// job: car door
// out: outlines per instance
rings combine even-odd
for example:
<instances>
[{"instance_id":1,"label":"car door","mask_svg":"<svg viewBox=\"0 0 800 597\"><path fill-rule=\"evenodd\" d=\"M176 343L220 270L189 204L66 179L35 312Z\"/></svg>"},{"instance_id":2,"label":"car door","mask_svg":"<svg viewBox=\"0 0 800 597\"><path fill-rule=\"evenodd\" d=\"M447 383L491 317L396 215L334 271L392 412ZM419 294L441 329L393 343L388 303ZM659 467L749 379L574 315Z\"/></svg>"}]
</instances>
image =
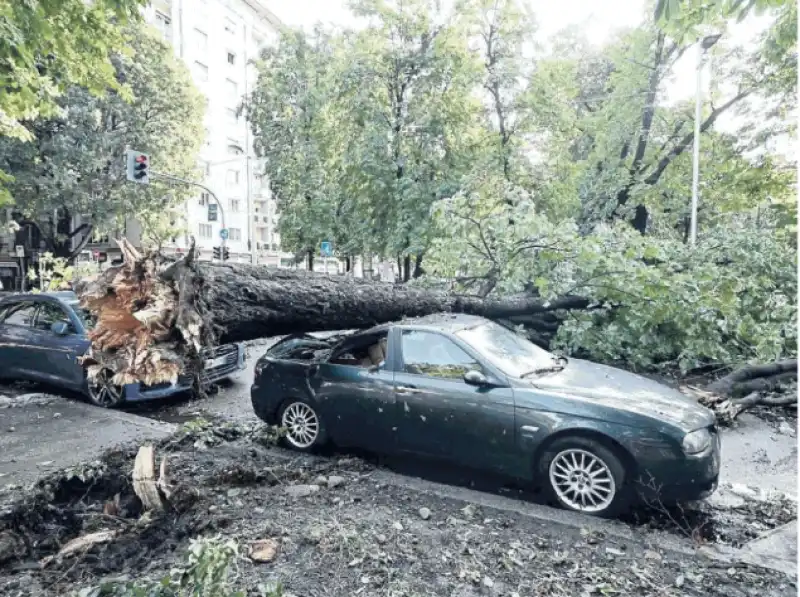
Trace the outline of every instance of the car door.
<instances>
[{"instance_id":1,"label":"car door","mask_svg":"<svg viewBox=\"0 0 800 597\"><path fill-rule=\"evenodd\" d=\"M84 336L71 310L57 301L47 300L38 304L32 327L32 336L41 349L37 353L37 370L41 379L46 382L78 389L83 383L83 368L77 359L85 353L89 341ZM67 326L67 333L63 335L55 334L51 328L55 322L64 322Z\"/></svg>"},{"instance_id":2,"label":"car door","mask_svg":"<svg viewBox=\"0 0 800 597\"><path fill-rule=\"evenodd\" d=\"M397 342L401 359L395 377L395 384L398 418L398 443L402 450L444 459L462 465L501 472L513 471L515 446L514 433L514 402L512 389L488 368L462 343L448 335L435 331L415 329L399 330ZM463 375L470 370L479 370L495 383L480 387L467 384Z\"/></svg>"},{"instance_id":3,"label":"car door","mask_svg":"<svg viewBox=\"0 0 800 597\"><path fill-rule=\"evenodd\" d=\"M37 348L32 333L32 327L36 306L33 300L5 301L0 316L0 377L15 379L38 379L32 376L31 359Z\"/></svg>"},{"instance_id":4,"label":"car door","mask_svg":"<svg viewBox=\"0 0 800 597\"><path fill-rule=\"evenodd\" d=\"M311 378L317 402L329 433L336 444L343 447L357 447L380 452L392 452L395 448L395 419L394 373L391 363L391 355L377 356L369 363L363 360L345 358L351 350L345 343L334 352L329 360L318 364L318 368ZM386 345L387 332L370 339L357 338L353 340L360 346L369 345L370 350L357 350L359 354L375 353L375 348Z\"/></svg>"}]
</instances>

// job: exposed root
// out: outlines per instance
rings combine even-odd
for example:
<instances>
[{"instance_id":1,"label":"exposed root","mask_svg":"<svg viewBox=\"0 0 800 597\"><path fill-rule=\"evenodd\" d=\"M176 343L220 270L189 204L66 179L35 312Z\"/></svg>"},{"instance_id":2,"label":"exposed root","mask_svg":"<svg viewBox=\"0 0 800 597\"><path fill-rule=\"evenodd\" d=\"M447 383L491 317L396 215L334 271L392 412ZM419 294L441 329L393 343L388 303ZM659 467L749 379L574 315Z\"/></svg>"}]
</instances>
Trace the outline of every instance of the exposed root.
<instances>
[{"instance_id":1,"label":"exposed root","mask_svg":"<svg viewBox=\"0 0 800 597\"><path fill-rule=\"evenodd\" d=\"M193 242L187 255L179 261L170 261L156 253L141 254L124 238L118 241L124 258L122 265L110 268L96 277L81 281L76 287L82 305L97 317L96 325L90 333L92 347L83 360L89 379L95 379L103 371L113 372L112 383L119 385L138 382L148 385L164 382L174 383L184 373L197 375L201 368L200 350L214 343L212 327L204 323L203 308L196 301L194 266L196 250Z\"/></svg>"}]
</instances>

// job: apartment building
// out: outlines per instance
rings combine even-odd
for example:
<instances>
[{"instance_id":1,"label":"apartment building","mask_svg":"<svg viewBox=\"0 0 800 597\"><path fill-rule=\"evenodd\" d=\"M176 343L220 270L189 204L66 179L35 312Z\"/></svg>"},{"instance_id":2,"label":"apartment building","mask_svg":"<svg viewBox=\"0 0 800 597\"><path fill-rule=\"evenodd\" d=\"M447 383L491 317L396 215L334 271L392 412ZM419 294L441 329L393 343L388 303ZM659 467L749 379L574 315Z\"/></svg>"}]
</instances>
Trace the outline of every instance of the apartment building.
<instances>
[{"instance_id":1,"label":"apartment building","mask_svg":"<svg viewBox=\"0 0 800 597\"><path fill-rule=\"evenodd\" d=\"M211 258L213 248L221 244L220 232L223 226L228 230L227 244L231 260L277 265L288 262L292 255L281 254L275 201L271 195L260 161L254 156L250 131L244 118L236 114L243 98L251 91L256 80L256 72L250 62L264 45L276 42L280 23L263 0L153 0L145 13L146 20L158 29L188 67L198 88L206 97L206 139L200 155L203 183L217 195L221 209L213 208L214 200L207 192L200 192L185 205L185 238L176 238L171 247L179 251L187 248L189 236L194 236L201 251L201 258Z\"/></svg>"}]
</instances>

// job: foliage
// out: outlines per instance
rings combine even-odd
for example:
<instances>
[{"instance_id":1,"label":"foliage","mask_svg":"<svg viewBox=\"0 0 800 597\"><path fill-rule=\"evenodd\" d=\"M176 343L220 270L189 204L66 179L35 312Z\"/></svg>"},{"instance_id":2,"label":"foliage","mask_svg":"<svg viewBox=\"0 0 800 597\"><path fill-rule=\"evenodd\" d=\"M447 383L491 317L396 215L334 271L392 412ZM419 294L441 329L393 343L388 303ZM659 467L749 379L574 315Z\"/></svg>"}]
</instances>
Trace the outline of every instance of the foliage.
<instances>
[{"instance_id":1,"label":"foliage","mask_svg":"<svg viewBox=\"0 0 800 597\"><path fill-rule=\"evenodd\" d=\"M30 267L27 273L28 280L38 285L32 292L48 292L69 289L72 281L85 277L93 272L92 266L88 264L76 265L70 265L67 259L55 256L51 253L45 252L40 255L37 271Z\"/></svg>"},{"instance_id":2,"label":"foliage","mask_svg":"<svg viewBox=\"0 0 800 597\"><path fill-rule=\"evenodd\" d=\"M231 588L231 574L240 555L236 541L215 537L191 540L188 555L183 566L173 569L170 574L157 582L110 582L82 591L78 597L244 597L246 593ZM279 585L271 588L263 587L260 592L262 597L279 597L284 593Z\"/></svg>"},{"instance_id":3,"label":"foliage","mask_svg":"<svg viewBox=\"0 0 800 597\"><path fill-rule=\"evenodd\" d=\"M463 243L440 239L432 247L428 262L430 277L450 278L466 289L489 282L501 292L535 291L547 299L572 293L592 299L595 307L572 315L559 331L555 347L603 361L622 361L639 368L679 366L683 371L711 363L736 364L752 360L769 361L796 352L797 337L796 324L797 261L793 251L774 232L778 224L769 212L736 213L703 235L695 250L676 238L643 236L622 223L598 227L592 235L581 236L573 222L556 226L528 205L512 211L502 199L487 201L474 194L460 196L441 204L434 216L436 223ZM515 221L511 230L503 224L509 216Z\"/></svg>"},{"instance_id":4,"label":"foliage","mask_svg":"<svg viewBox=\"0 0 800 597\"><path fill-rule=\"evenodd\" d=\"M767 142L791 133L796 73L796 7L785 3L774 9L774 21L752 49L732 46L728 34L729 8L696 11L693 0L682 2L680 19L671 11L669 21L648 19L637 28L618 32L604 47L592 46L573 28L543 50L532 18L511 0L462 0L453 13L440 10L437 2L358 0L351 8L371 25L356 32L287 33L259 64L259 89L248 102L248 114L279 203L283 237L295 251L313 250L321 240L332 240L344 255L376 255L404 260L404 278L409 279L409 260L424 261L425 284L447 280L458 289L476 293L528 291L548 296L579 294L595 300L593 308L572 316L556 338L559 348L605 360L626 360L636 367L679 366L685 369L712 362L737 363L794 353L796 274L792 272L797 242L793 160L768 152ZM667 95L679 59L693 51L704 26L721 34L708 51L715 78L702 112L699 246L688 246L694 110L692 101L669 103ZM717 130L719 119L736 112L742 125L734 135Z\"/></svg>"},{"instance_id":5,"label":"foliage","mask_svg":"<svg viewBox=\"0 0 800 597\"><path fill-rule=\"evenodd\" d=\"M202 138L203 101L193 86L186 68L174 57L172 50L149 29L138 25L130 31L130 52L115 53L112 57L117 79L123 81L135 100L131 102L111 87L104 96L93 95L87 88L72 86L58 101L62 113L56 117L25 122L25 127L34 140L30 142L0 137L0 168L15 177L7 186L22 217L19 223L38 227L49 251L68 258L77 253L94 233L116 232L126 218L164 211L164 207L181 201L192 191L158 181L145 185L130 184L125 177L124 150L131 146L149 153L156 169L192 178ZM83 216L84 223L73 230L71 220L73 216ZM74 251L70 250L70 239L82 239Z\"/></svg>"},{"instance_id":6,"label":"foliage","mask_svg":"<svg viewBox=\"0 0 800 597\"><path fill-rule=\"evenodd\" d=\"M4 90L0 96L0 136L10 136L23 140L32 140L31 131L21 122L58 115L59 109L56 98L70 85L81 85L97 95L102 95L109 87L124 94L126 88L115 76L114 69L109 60L109 50L124 46L124 36L119 26L139 19L139 8L147 3L143 0L98 0L88 3L81 0L40 0L34 1L0 0L0 86ZM9 198L4 191L5 176L0 176L0 204Z\"/></svg>"}]
</instances>

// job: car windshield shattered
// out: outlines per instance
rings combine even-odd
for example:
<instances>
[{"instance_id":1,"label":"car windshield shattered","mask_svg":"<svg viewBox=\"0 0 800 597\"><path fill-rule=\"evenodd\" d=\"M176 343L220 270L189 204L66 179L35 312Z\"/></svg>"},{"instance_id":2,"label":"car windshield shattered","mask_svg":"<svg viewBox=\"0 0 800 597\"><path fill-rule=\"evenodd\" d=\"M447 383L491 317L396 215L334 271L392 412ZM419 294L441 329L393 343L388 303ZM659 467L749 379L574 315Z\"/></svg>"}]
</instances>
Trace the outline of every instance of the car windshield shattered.
<instances>
[{"instance_id":1,"label":"car windshield shattered","mask_svg":"<svg viewBox=\"0 0 800 597\"><path fill-rule=\"evenodd\" d=\"M474 327L468 328L455 333L479 352L493 365L509 376L520 378L532 373L553 368L559 362L555 356L515 333L495 323L484 323Z\"/></svg>"}]
</instances>

